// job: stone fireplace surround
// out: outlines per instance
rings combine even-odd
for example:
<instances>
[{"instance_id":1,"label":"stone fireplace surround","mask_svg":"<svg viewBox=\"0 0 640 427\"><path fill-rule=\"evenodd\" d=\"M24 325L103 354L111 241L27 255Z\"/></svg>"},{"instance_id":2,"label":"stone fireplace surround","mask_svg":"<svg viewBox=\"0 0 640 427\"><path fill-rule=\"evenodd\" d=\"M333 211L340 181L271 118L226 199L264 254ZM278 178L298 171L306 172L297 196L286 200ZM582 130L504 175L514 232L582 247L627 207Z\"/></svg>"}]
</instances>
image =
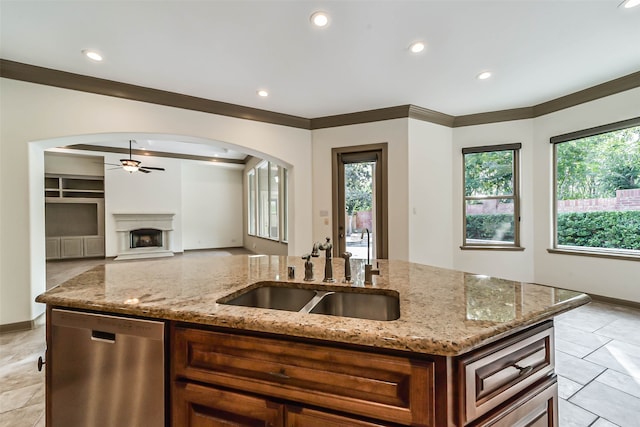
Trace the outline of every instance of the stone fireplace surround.
<instances>
[{"instance_id":1,"label":"stone fireplace surround","mask_svg":"<svg viewBox=\"0 0 640 427\"><path fill-rule=\"evenodd\" d=\"M114 213L115 225L115 230L117 235L118 249L118 254L114 260L123 260L174 256L174 254L171 250L171 240L173 229L173 218L175 214L171 213ZM138 229L156 229L162 231L162 246L143 247L131 248L130 241L130 232Z\"/></svg>"}]
</instances>

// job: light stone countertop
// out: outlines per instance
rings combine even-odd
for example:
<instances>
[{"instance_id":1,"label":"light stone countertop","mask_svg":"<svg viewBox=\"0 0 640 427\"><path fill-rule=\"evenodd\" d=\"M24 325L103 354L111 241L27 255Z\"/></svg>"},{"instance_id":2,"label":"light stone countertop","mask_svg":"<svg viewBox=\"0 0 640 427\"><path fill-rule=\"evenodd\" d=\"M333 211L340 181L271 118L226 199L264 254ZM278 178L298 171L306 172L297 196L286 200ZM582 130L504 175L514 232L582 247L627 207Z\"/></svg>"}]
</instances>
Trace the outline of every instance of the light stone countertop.
<instances>
[{"instance_id":1,"label":"light stone countertop","mask_svg":"<svg viewBox=\"0 0 640 427\"><path fill-rule=\"evenodd\" d=\"M304 287L312 284L323 286L324 258L314 258L316 281L304 283L304 260L294 257L236 255L227 257L175 257L141 261L123 261L99 266L77 276L37 297L36 301L54 306L84 309L116 314L124 314L315 339L435 355L458 355L517 330L550 318L555 315L589 302L590 298L582 293L527 283L516 282L401 261L380 260L381 276L374 276L374 285L363 285L362 260L351 260L355 283L343 284L343 259L333 259L335 283L328 286L350 286L356 291L366 292L370 289L396 290L400 297L400 319L392 321L379 321L220 304L218 300L261 281L280 281L289 285ZM287 281L287 268L290 264L296 267L296 279Z\"/></svg>"}]
</instances>

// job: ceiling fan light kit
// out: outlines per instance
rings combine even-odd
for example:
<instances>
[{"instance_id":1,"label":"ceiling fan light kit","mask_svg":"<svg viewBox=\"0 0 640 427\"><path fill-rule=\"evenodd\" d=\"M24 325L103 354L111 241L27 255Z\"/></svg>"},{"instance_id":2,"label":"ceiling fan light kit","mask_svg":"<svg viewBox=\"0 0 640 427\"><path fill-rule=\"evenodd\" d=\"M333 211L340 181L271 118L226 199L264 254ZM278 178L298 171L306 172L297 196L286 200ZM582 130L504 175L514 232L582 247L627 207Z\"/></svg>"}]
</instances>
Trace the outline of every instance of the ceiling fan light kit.
<instances>
[{"instance_id":1,"label":"ceiling fan light kit","mask_svg":"<svg viewBox=\"0 0 640 427\"><path fill-rule=\"evenodd\" d=\"M166 170L164 168L156 167L146 167L141 165L142 161L134 160L132 157L132 144L133 140L129 140L129 159L120 159L120 166L126 171L130 173L136 172L149 173L153 170L164 171Z\"/></svg>"}]
</instances>

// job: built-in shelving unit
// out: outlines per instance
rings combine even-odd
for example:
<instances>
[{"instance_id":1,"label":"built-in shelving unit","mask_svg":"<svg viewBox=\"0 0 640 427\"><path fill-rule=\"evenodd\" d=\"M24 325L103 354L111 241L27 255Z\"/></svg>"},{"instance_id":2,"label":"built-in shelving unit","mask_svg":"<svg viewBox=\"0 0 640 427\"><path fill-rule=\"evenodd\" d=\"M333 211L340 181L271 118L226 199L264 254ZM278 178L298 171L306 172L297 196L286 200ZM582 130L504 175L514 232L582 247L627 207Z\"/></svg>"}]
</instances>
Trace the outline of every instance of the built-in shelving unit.
<instances>
[{"instance_id":1,"label":"built-in shelving unit","mask_svg":"<svg viewBox=\"0 0 640 427\"><path fill-rule=\"evenodd\" d=\"M46 259L58 259L92 257L99 257L104 256L104 178L100 176L83 176L46 174L44 180L45 212L46 250Z\"/></svg>"},{"instance_id":2,"label":"built-in shelving unit","mask_svg":"<svg viewBox=\"0 0 640 427\"><path fill-rule=\"evenodd\" d=\"M103 177L69 176L59 176L45 175L45 197L64 198L104 198L104 182Z\"/></svg>"}]
</instances>

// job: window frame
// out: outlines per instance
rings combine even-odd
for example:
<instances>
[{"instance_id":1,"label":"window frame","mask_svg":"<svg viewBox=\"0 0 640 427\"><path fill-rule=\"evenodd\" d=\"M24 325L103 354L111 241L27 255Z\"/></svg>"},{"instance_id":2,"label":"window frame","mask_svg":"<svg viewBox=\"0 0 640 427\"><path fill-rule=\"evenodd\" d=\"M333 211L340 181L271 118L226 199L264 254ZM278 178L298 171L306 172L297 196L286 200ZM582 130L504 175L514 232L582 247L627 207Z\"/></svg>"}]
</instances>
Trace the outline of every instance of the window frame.
<instances>
[{"instance_id":1,"label":"window frame","mask_svg":"<svg viewBox=\"0 0 640 427\"><path fill-rule=\"evenodd\" d=\"M288 227L288 194L283 194L283 192L288 192L288 173L286 168L275 163L264 160L258 163L246 172L247 181L247 235L254 237L282 243L287 243L288 233L284 227ZM261 181L259 169L266 168L266 181L267 185L266 190L267 197L266 210L262 209L260 195L260 181ZM275 210L275 214L272 214L272 190L274 186L271 181L277 182L277 193ZM267 224L267 234L261 234L261 220L266 218ZM272 226L277 227L277 236L272 238L271 234ZM252 234L252 220L254 224L254 231ZM273 173L274 168L277 172Z\"/></svg>"},{"instance_id":2,"label":"window frame","mask_svg":"<svg viewBox=\"0 0 640 427\"><path fill-rule=\"evenodd\" d=\"M632 127L640 126L640 117L636 117L629 119L607 124L577 131L551 137L549 142L552 146L552 192L551 197L552 221L551 240L552 248L547 249L547 253L570 255L626 260L640 261L640 251L621 249L586 247L562 245L558 245L558 220L557 167L558 163L557 150L557 146L562 143L625 129Z\"/></svg>"},{"instance_id":3,"label":"window frame","mask_svg":"<svg viewBox=\"0 0 640 427\"><path fill-rule=\"evenodd\" d=\"M459 249L466 250L491 250L514 251L521 251L525 249L521 246L520 233L520 224L521 220L520 207L520 151L522 147L522 143L513 143L509 144L502 144L462 148L462 244ZM466 196L466 160L465 155L472 154L499 151L512 151L512 194L507 196L503 195L487 196ZM477 242L469 243L467 240L467 202L471 200L495 200L508 199L513 200L514 236L513 242L506 242L502 243L493 241L485 243Z\"/></svg>"}]
</instances>

